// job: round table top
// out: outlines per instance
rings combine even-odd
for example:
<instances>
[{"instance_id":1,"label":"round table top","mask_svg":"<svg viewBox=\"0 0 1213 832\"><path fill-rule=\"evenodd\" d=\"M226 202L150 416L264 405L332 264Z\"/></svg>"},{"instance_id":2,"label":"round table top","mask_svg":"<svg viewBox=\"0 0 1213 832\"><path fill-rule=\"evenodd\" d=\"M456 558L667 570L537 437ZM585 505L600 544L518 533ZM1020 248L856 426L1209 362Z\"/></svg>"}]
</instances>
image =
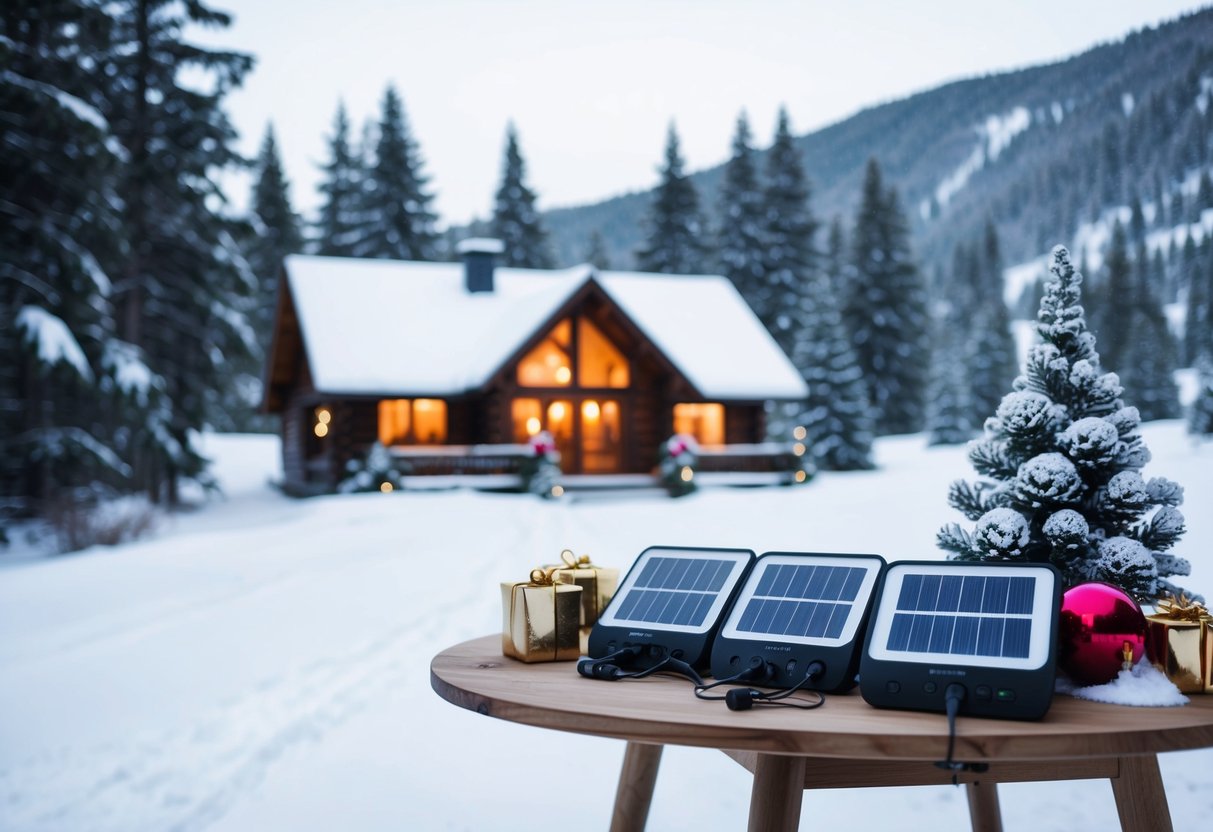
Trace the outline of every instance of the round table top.
<instances>
[{"instance_id":1,"label":"round table top","mask_svg":"<svg viewBox=\"0 0 1213 832\"><path fill-rule=\"evenodd\" d=\"M943 714L875 709L856 692L827 696L823 707L811 710L759 706L749 711L731 712L721 702L696 700L689 682L672 676L608 682L580 677L573 662L528 664L502 656L500 635L473 639L440 652L431 662L431 685L447 701L476 712L522 724L651 744L668 744L827 758L895 760L939 760L946 754L947 722ZM956 759L1005 761L1128 756L1213 746L1213 695L1194 695L1184 707L1144 708L1107 705L1057 695L1045 719L1033 722L959 717Z\"/></svg>"}]
</instances>

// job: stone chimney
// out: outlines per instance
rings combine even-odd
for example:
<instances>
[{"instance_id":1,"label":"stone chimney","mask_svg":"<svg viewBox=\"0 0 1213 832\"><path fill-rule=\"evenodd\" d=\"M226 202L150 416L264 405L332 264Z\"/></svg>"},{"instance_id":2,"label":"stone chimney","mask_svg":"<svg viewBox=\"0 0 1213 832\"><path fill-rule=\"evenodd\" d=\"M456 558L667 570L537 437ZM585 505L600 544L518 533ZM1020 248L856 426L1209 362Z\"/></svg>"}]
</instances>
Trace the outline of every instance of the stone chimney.
<instances>
[{"instance_id":1,"label":"stone chimney","mask_svg":"<svg viewBox=\"0 0 1213 832\"><path fill-rule=\"evenodd\" d=\"M504 252L504 245L500 240L489 238L468 238L457 244L457 251L462 255L464 266L464 280L465 290L469 293L494 292L494 273L496 256Z\"/></svg>"}]
</instances>

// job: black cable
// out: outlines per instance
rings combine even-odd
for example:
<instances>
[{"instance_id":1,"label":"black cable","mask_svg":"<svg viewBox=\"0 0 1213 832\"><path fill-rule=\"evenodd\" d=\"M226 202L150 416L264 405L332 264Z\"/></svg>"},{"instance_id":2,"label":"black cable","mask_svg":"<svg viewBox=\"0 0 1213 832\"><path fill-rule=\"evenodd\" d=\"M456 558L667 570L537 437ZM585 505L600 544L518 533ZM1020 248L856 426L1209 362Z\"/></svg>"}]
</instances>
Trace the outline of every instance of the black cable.
<instances>
[{"instance_id":1,"label":"black cable","mask_svg":"<svg viewBox=\"0 0 1213 832\"><path fill-rule=\"evenodd\" d=\"M749 710L755 705L777 705L807 710L821 707L825 701L823 693L816 692L816 701L798 699L794 702L780 701L789 698L823 674L825 670L824 664L818 661L813 661L809 665L803 678L789 688L773 693L768 693L752 688L737 688L729 691L724 697L729 710Z\"/></svg>"},{"instance_id":2,"label":"black cable","mask_svg":"<svg viewBox=\"0 0 1213 832\"><path fill-rule=\"evenodd\" d=\"M953 785L958 785L958 773L962 771L983 772L988 771L988 763L968 763L954 760L953 756L956 737L956 720L961 704L966 696L967 692L964 686L958 683L952 683L945 689L945 709L947 717L949 734L946 759L935 763L936 767L953 772Z\"/></svg>"},{"instance_id":3,"label":"black cable","mask_svg":"<svg viewBox=\"0 0 1213 832\"><path fill-rule=\"evenodd\" d=\"M772 663L764 661L747 668L731 676L720 679L708 684L700 684L695 687L695 696L700 699L708 701L722 701L726 699L726 695L709 695L706 691L728 684L735 684L743 682L762 682L772 677L776 670Z\"/></svg>"}]
</instances>

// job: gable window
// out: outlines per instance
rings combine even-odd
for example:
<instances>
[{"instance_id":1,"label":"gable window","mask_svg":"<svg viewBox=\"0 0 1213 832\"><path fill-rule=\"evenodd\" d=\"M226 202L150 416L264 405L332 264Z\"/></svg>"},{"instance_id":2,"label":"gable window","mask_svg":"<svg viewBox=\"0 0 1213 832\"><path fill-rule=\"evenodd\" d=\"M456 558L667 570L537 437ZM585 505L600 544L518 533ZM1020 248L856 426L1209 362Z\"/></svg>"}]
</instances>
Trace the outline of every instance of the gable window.
<instances>
[{"instance_id":1,"label":"gable window","mask_svg":"<svg viewBox=\"0 0 1213 832\"><path fill-rule=\"evenodd\" d=\"M386 446L395 445L429 445L445 443L447 436L447 409L445 401L438 399L395 399L380 401L378 407L378 435L380 443Z\"/></svg>"},{"instance_id":2,"label":"gable window","mask_svg":"<svg viewBox=\"0 0 1213 832\"><path fill-rule=\"evenodd\" d=\"M627 388L630 382L630 366L620 349L587 318L578 316L560 321L541 342L523 357L518 366L517 381L520 387L559 388L574 386L585 388Z\"/></svg>"},{"instance_id":3,"label":"gable window","mask_svg":"<svg viewBox=\"0 0 1213 832\"><path fill-rule=\"evenodd\" d=\"M680 403L674 405L673 412L674 433L692 435L700 445L725 445L724 414L724 406L719 403Z\"/></svg>"}]
</instances>

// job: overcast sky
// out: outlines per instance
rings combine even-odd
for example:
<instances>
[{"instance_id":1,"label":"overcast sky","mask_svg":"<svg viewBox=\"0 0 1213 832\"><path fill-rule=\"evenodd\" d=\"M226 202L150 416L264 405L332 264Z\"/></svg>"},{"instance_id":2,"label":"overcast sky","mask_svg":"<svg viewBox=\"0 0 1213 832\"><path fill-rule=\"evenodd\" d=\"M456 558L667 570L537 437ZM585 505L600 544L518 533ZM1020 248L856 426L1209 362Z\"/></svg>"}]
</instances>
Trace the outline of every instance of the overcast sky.
<instances>
[{"instance_id":1,"label":"overcast sky","mask_svg":"<svg viewBox=\"0 0 1213 832\"><path fill-rule=\"evenodd\" d=\"M499 177L506 121L514 120L540 209L579 204L655 185L668 123L675 122L690 170L712 166L726 160L737 113L747 110L758 145L769 144L779 104L786 104L797 134L825 126L867 107L958 79L1060 59L1201 6L1181 0L1021 0L996 4L961 0L898 3L869 0L613 0L609 2L449 0L212 0L236 16L232 28L193 37L255 54L258 63L243 87L227 99L245 154L254 155L269 121L274 124L296 207L309 216L319 202L315 189L338 99L345 100L357 138L366 119L377 117L385 84L395 83L421 151L443 225L488 216ZM235 180L227 186L235 204L246 203L248 182Z\"/></svg>"}]
</instances>

